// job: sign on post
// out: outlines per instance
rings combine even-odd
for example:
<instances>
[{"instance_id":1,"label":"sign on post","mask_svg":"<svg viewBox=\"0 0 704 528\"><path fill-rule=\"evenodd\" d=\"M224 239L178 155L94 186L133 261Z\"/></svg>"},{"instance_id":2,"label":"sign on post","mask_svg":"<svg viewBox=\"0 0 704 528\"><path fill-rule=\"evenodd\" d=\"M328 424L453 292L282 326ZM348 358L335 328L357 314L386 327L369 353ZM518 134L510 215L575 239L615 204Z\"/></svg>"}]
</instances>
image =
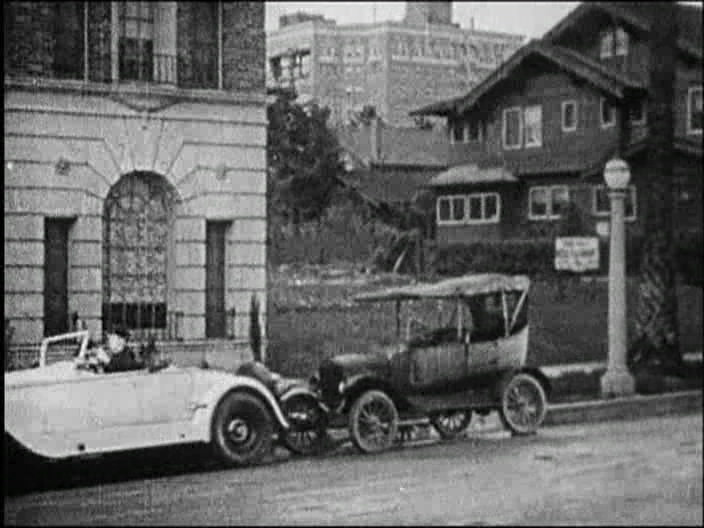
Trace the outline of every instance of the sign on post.
<instances>
[{"instance_id":1,"label":"sign on post","mask_svg":"<svg viewBox=\"0 0 704 528\"><path fill-rule=\"evenodd\" d=\"M598 237L557 237L555 240L555 269L577 272L582 272L592 270L598 270L600 262L599 247Z\"/></svg>"}]
</instances>

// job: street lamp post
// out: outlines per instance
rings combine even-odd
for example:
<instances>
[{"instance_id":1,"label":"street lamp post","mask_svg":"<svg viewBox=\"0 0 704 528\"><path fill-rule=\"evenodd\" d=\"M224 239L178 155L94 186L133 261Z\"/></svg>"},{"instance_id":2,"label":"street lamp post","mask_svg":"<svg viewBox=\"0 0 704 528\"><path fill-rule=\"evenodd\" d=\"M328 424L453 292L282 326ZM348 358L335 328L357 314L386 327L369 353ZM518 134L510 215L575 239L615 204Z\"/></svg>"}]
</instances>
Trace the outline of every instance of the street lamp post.
<instances>
[{"instance_id":1,"label":"street lamp post","mask_svg":"<svg viewBox=\"0 0 704 528\"><path fill-rule=\"evenodd\" d=\"M607 162L604 171L604 177L607 185L610 202L610 237L609 270L608 343L608 363L607 370L601 379L601 392L603 397L626 396L635 392L634 380L627 368L626 360L627 338L626 305L626 272L624 211L630 173L628 163L617 158Z\"/></svg>"}]
</instances>

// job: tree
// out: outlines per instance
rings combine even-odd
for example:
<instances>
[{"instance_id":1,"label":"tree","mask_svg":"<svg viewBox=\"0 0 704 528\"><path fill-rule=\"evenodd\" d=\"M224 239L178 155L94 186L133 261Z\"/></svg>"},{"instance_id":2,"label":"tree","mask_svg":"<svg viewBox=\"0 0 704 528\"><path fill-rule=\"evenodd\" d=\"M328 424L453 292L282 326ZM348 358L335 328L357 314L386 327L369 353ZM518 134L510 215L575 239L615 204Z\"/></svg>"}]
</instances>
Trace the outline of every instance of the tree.
<instances>
[{"instance_id":1,"label":"tree","mask_svg":"<svg viewBox=\"0 0 704 528\"><path fill-rule=\"evenodd\" d=\"M315 104L303 106L295 102L295 92L288 90L276 91L277 98L267 109L268 124L267 139L268 186L269 206L271 213L280 215L295 224L309 220L318 219L328 205L338 181L337 176L344 170L340 155L340 148L336 137L327 124L330 113L329 109Z\"/></svg>"},{"instance_id":2,"label":"tree","mask_svg":"<svg viewBox=\"0 0 704 528\"><path fill-rule=\"evenodd\" d=\"M677 24L677 4L673 2L659 2L652 6L657 15L652 18L650 36L650 99L648 103L648 119L650 131L646 173L641 188L646 201L645 220L645 236L641 263L639 287L635 313L635 334L629 358L633 367L649 364L660 364L664 371L678 370L682 365L682 357L679 345L676 286L676 265L673 223L673 200L674 124L673 111L675 76L678 53L676 45L678 35Z\"/></svg>"}]
</instances>

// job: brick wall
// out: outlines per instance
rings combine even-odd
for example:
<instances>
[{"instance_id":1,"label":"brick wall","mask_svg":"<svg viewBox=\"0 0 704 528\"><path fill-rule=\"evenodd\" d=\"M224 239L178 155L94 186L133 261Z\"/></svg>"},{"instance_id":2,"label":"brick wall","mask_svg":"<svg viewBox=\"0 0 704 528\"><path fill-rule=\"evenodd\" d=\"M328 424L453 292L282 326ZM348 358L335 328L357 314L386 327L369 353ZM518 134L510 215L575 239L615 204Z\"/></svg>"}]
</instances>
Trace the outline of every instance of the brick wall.
<instances>
[{"instance_id":1,"label":"brick wall","mask_svg":"<svg viewBox=\"0 0 704 528\"><path fill-rule=\"evenodd\" d=\"M264 2L252 1L250 2L223 2L223 52L224 88L228 90L247 91L263 91L265 87L265 44L264 21Z\"/></svg>"},{"instance_id":2,"label":"brick wall","mask_svg":"<svg viewBox=\"0 0 704 528\"><path fill-rule=\"evenodd\" d=\"M27 75L43 77L51 76L52 70L53 41L52 28L52 2L9 2L3 5L4 19L4 55L5 75Z\"/></svg>"}]
</instances>

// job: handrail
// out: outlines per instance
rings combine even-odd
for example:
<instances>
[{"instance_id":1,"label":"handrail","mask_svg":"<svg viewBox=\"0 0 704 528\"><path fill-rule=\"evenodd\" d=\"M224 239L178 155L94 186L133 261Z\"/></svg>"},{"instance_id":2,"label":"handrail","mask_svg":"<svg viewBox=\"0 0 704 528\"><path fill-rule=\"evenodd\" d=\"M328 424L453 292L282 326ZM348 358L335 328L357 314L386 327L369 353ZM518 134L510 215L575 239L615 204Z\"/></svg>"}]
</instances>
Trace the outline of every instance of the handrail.
<instances>
[{"instance_id":1,"label":"handrail","mask_svg":"<svg viewBox=\"0 0 704 528\"><path fill-rule=\"evenodd\" d=\"M57 342L71 339L82 338L81 346L78 357L82 359L85 355L87 349L90 333L87 329L82 331L74 332L48 337L42 340L40 348L40 361L39 363L40 367L46 366L46 356L48 345Z\"/></svg>"}]
</instances>

